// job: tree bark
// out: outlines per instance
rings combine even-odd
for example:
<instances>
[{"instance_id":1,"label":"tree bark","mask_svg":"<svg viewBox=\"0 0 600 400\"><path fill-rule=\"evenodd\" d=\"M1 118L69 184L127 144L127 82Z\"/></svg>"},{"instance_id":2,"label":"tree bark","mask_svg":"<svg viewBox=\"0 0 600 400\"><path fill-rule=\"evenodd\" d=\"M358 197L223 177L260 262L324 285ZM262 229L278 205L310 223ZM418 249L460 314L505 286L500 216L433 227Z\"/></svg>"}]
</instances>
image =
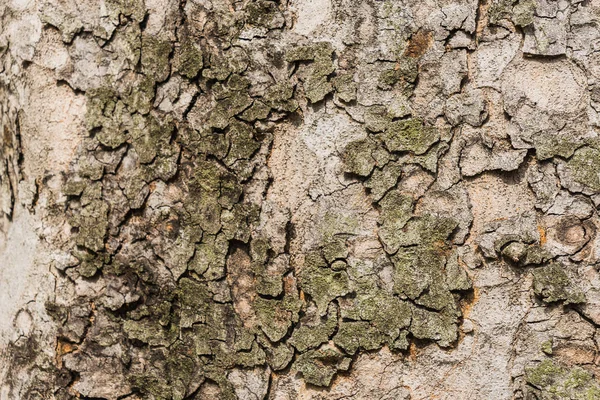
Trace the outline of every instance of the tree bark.
<instances>
[{"instance_id":1,"label":"tree bark","mask_svg":"<svg viewBox=\"0 0 600 400\"><path fill-rule=\"evenodd\" d=\"M5 0L0 7L0 399L526 399L600 399L598 329L600 322L600 220L599 61L596 43L600 38L600 2L593 0L439 0L433 1L231 0Z\"/></svg>"}]
</instances>

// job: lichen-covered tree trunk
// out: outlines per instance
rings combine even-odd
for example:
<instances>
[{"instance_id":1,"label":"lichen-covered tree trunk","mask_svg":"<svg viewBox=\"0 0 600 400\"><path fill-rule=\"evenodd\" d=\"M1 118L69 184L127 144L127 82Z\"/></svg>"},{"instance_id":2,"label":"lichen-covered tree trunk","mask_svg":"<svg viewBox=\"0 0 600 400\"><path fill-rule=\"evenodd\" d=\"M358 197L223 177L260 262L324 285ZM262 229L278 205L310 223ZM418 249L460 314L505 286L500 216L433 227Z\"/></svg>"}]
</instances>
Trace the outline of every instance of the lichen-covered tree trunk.
<instances>
[{"instance_id":1,"label":"lichen-covered tree trunk","mask_svg":"<svg viewBox=\"0 0 600 400\"><path fill-rule=\"evenodd\" d=\"M0 0L0 399L268 399L600 399L600 134L600 0Z\"/></svg>"}]
</instances>

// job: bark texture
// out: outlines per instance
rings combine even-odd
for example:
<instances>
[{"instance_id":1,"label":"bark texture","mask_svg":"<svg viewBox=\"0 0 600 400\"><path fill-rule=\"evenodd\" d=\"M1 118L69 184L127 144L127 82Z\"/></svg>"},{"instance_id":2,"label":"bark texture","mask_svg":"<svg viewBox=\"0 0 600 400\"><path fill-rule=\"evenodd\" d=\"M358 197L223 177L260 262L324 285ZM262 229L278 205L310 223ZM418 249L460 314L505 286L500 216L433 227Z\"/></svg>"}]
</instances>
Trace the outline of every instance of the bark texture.
<instances>
[{"instance_id":1,"label":"bark texture","mask_svg":"<svg viewBox=\"0 0 600 400\"><path fill-rule=\"evenodd\" d=\"M7 0L0 2L0 400L13 399L600 399L600 235L600 113L600 0Z\"/></svg>"}]
</instances>

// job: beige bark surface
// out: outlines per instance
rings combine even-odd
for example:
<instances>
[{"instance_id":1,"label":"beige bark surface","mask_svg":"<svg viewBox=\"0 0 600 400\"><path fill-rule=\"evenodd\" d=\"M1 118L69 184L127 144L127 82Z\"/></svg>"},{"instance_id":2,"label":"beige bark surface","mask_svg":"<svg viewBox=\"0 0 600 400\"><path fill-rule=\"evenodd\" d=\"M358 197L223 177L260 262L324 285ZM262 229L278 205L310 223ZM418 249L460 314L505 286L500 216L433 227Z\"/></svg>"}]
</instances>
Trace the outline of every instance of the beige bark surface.
<instances>
[{"instance_id":1,"label":"beige bark surface","mask_svg":"<svg viewBox=\"0 0 600 400\"><path fill-rule=\"evenodd\" d=\"M7 0L0 2L0 399L269 399L600 399L600 272L599 206L600 202L600 1L594 0L243 0Z\"/></svg>"}]
</instances>

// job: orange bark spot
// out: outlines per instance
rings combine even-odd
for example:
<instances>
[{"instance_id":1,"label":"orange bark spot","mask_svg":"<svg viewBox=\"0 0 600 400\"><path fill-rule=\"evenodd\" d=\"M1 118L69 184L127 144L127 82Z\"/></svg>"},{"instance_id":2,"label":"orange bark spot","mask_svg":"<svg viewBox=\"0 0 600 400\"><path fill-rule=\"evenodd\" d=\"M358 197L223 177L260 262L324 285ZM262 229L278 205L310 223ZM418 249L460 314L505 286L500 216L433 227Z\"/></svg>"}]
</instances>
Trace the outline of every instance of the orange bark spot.
<instances>
[{"instance_id":1,"label":"orange bark spot","mask_svg":"<svg viewBox=\"0 0 600 400\"><path fill-rule=\"evenodd\" d=\"M78 346L72 343L65 341L61 339L58 339L55 350L55 362L58 368L62 368L62 356L73 352L78 350Z\"/></svg>"},{"instance_id":2,"label":"orange bark spot","mask_svg":"<svg viewBox=\"0 0 600 400\"><path fill-rule=\"evenodd\" d=\"M547 240L545 228L539 225L537 227L540 237L540 245L543 246L546 242Z\"/></svg>"},{"instance_id":3,"label":"orange bark spot","mask_svg":"<svg viewBox=\"0 0 600 400\"><path fill-rule=\"evenodd\" d=\"M416 344L413 342L411 342L408 349L409 353L408 356L411 361L416 361L418 353L418 350Z\"/></svg>"},{"instance_id":4,"label":"orange bark spot","mask_svg":"<svg viewBox=\"0 0 600 400\"><path fill-rule=\"evenodd\" d=\"M57 343L57 354L62 355L70 353L76 350L77 346L75 344L71 343L61 340L60 339Z\"/></svg>"},{"instance_id":5,"label":"orange bark spot","mask_svg":"<svg viewBox=\"0 0 600 400\"><path fill-rule=\"evenodd\" d=\"M464 299L461 303L461 308L463 316L463 318L468 318L473 308L478 301L480 297L479 289L475 286L473 289L472 295L469 296Z\"/></svg>"}]
</instances>

